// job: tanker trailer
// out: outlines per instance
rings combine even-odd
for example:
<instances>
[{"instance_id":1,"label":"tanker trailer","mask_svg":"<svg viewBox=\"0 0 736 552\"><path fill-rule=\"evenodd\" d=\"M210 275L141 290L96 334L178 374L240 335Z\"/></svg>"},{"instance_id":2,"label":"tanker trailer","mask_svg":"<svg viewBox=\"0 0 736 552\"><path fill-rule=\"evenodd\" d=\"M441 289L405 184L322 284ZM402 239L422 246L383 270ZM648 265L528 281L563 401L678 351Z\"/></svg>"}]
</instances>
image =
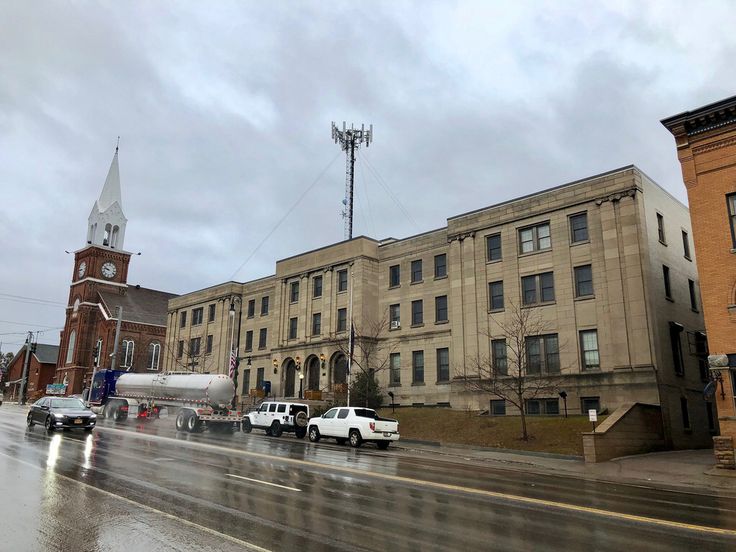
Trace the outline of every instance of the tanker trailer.
<instances>
[{"instance_id":1,"label":"tanker trailer","mask_svg":"<svg viewBox=\"0 0 736 552\"><path fill-rule=\"evenodd\" d=\"M145 374L106 370L100 370L95 376L89 401L93 407L116 422L124 420L130 415L140 418L158 417L161 407L177 409L176 428L181 431L198 432L206 427L214 430L231 431L235 423L240 423L241 413L230 409L235 390L233 382L228 376L221 374L201 374L186 372L176 372Z\"/></svg>"}]
</instances>

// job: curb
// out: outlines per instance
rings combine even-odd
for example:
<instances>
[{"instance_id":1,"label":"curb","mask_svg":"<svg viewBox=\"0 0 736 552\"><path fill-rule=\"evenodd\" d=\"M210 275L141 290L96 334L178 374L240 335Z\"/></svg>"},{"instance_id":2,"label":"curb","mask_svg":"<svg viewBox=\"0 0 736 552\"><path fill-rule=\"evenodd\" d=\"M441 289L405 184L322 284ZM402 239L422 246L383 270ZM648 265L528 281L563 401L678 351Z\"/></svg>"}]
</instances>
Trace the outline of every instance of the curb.
<instances>
[{"instance_id":1,"label":"curb","mask_svg":"<svg viewBox=\"0 0 736 552\"><path fill-rule=\"evenodd\" d=\"M569 455L537 451L531 451L490 447L485 447L474 445L469 445L450 443L445 443L434 441L427 441L411 439L401 439L397 446L401 448L402 444L428 446L436 448L442 448L453 449L502 454L507 455L517 455L553 459L571 461L582 461L585 457L577 455Z\"/></svg>"}]
</instances>

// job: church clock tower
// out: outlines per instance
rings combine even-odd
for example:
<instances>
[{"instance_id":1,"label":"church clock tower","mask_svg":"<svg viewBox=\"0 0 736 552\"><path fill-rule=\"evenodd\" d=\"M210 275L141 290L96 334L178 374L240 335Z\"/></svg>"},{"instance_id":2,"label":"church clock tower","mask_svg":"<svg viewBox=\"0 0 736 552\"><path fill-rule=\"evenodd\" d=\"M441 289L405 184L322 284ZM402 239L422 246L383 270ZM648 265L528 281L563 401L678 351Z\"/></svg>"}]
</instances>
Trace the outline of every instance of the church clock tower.
<instances>
[{"instance_id":1,"label":"church clock tower","mask_svg":"<svg viewBox=\"0 0 736 552\"><path fill-rule=\"evenodd\" d=\"M94 204L88 219L86 246L74 252L75 260L66 313L65 327L61 334L61 344L57 366L57 381L68 383L67 393L80 392L87 374L94 364L94 350L98 341L103 341L100 325L104 320L103 310L100 306L100 292L114 293L122 295L126 294L128 269L131 253L123 250L125 231L127 220L123 212L118 161L118 147L115 151L101 194Z\"/></svg>"}]
</instances>

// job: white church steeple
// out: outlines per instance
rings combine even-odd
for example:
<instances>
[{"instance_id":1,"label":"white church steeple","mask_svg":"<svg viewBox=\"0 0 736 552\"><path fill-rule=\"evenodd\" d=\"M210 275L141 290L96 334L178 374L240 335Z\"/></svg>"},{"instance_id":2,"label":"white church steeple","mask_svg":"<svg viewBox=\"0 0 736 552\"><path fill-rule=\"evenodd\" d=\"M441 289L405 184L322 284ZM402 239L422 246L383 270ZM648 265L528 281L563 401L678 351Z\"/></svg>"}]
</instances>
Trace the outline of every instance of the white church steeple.
<instances>
[{"instance_id":1,"label":"white church steeple","mask_svg":"<svg viewBox=\"0 0 736 552\"><path fill-rule=\"evenodd\" d=\"M115 249L123 249L125 230L127 220L123 213L118 161L118 147L117 147L103 188L99 198L94 204L88 220L87 243L109 247Z\"/></svg>"}]
</instances>

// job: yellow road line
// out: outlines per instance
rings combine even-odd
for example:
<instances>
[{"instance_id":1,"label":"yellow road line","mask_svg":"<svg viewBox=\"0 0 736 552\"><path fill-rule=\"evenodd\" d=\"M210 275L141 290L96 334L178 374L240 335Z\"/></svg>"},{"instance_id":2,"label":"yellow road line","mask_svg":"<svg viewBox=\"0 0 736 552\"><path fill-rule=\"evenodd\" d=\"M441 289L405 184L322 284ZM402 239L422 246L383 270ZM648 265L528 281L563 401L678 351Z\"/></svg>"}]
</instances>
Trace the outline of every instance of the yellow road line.
<instances>
[{"instance_id":1,"label":"yellow road line","mask_svg":"<svg viewBox=\"0 0 736 552\"><path fill-rule=\"evenodd\" d=\"M203 532L229 541L233 543L255 552L271 552L270 550L256 545L210 528L176 516L149 506L99 488L89 484L58 473L54 472L55 477L78 484L95 491L103 495L117 499L127 503L135 507L135 509L142 509L147 511L194 528ZM44 468L14 457L1 451L0 455L4 456L27 466L37 469L45 472Z\"/></svg>"}]
</instances>

